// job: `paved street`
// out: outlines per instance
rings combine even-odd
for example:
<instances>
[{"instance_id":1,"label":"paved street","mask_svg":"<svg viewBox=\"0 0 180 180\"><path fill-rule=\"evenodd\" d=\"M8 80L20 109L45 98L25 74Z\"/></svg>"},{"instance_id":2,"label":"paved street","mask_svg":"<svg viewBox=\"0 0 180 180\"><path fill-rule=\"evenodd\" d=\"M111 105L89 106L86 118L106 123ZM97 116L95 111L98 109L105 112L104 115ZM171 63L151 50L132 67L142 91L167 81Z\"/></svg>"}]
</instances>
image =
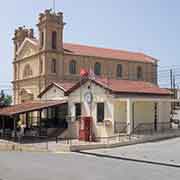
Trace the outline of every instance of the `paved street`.
<instances>
[{"instance_id":1,"label":"paved street","mask_svg":"<svg viewBox=\"0 0 180 180\"><path fill-rule=\"evenodd\" d=\"M162 141L149 143L140 144L128 146L120 147L121 148L106 149L92 150L87 152L114 156L121 157L123 157L141 160L153 161L157 162L166 163L176 164L180 165L180 138L173 138L175 139L170 139Z\"/></svg>"},{"instance_id":2,"label":"paved street","mask_svg":"<svg viewBox=\"0 0 180 180\"><path fill-rule=\"evenodd\" d=\"M175 180L179 179L180 175L180 168L171 167L159 165L144 163L135 162L117 159L106 158L80 154L76 153L62 153L58 154L44 153L34 153L12 152L0 152L0 179L5 180L60 180L58 179L67 180L93 180L107 180L111 179L138 180L157 180L161 179L166 180ZM160 142L129 146L129 147L116 148L111 150L102 150L90 151L88 152L105 153L136 158L141 158L157 160L159 161L162 160L166 162L173 162L169 160L174 160L173 163L177 163L180 162L179 152L180 146L180 138Z\"/></svg>"}]
</instances>

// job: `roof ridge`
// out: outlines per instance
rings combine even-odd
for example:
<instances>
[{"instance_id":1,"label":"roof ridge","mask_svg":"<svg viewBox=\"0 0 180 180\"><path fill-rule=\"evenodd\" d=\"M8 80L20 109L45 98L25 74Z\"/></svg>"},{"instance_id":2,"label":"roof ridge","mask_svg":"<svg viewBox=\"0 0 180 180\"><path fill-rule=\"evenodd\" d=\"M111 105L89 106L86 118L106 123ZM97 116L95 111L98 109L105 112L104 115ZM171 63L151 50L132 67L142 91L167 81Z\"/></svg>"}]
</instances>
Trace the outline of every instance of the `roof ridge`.
<instances>
[{"instance_id":1,"label":"roof ridge","mask_svg":"<svg viewBox=\"0 0 180 180\"><path fill-rule=\"evenodd\" d=\"M115 59L124 60L135 61L144 62L148 62L153 63L159 60L155 58L142 52L126 50L118 49L114 48L99 47L91 45L80 44L68 42L64 42L63 45L64 51L71 53L75 55L93 56L98 57Z\"/></svg>"},{"instance_id":2,"label":"roof ridge","mask_svg":"<svg viewBox=\"0 0 180 180\"><path fill-rule=\"evenodd\" d=\"M126 53L139 54L146 55L142 52L137 51L123 50L125 49L111 48L103 47L91 45L82 44L69 42L64 42L63 45L67 45L65 44L69 45L80 46L92 48L100 49L109 50L116 51L120 52L118 51Z\"/></svg>"}]
</instances>

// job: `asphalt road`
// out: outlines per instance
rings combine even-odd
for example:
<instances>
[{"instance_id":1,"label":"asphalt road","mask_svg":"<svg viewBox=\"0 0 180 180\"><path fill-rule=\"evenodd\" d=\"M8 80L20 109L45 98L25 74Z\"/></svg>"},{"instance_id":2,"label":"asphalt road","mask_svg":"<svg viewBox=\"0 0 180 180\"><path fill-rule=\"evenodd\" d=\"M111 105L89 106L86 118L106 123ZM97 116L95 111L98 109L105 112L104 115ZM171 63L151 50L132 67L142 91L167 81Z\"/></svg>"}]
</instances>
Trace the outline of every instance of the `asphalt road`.
<instances>
[{"instance_id":1,"label":"asphalt road","mask_svg":"<svg viewBox=\"0 0 180 180\"><path fill-rule=\"evenodd\" d=\"M86 180L113 180L117 179L130 180L157 180L161 179L166 180L176 180L180 178L180 169L178 168L160 166L156 165L146 164L135 162L105 158L79 154L75 153L60 154L40 153L33 153L11 152L0 152L0 179L3 180Z\"/></svg>"},{"instance_id":2,"label":"asphalt road","mask_svg":"<svg viewBox=\"0 0 180 180\"><path fill-rule=\"evenodd\" d=\"M95 150L87 151L87 152L104 155L108 155L118 157L134 159L148 161L164 163L169 164L175 164L180 166L180 138L173 138L175 139L170 139L162 141L134 145L121 147L120 148L104 149Z\"/></svg>"}]
</instances>

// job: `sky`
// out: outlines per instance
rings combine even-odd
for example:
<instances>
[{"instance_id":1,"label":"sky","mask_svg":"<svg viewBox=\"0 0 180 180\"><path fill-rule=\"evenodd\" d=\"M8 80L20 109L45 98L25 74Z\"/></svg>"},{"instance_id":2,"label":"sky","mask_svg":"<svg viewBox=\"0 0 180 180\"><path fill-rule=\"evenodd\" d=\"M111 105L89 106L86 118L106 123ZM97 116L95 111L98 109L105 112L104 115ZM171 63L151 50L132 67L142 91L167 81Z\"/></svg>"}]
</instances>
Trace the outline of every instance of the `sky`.
<instances>
[{"instance_id":1,"label":"sky","mask_svg":"<svg viewBox=\"0 0 180 180\"><path fill-rule=\"evenodd\" d=\"M160 60L159 65L162 70L165 66L172 67L170 66L176 67L180 66L180 0L96 0L56 0L56 11L60 11L64 13L64 21L67 23L64 30L64 41L111 48L134 51L140 51L152 56ZM36 26L38 18L38 14L48 8L53 8L53 0L7 0L1 2L0 19L1 24L0 37L0 86L3 87L9 85L12 80L13 70L12 71L13 51L13 44L12 40L15 29L19 26L24 25L35 28L35 31L37 35L37 30Z\"/></svg>"}]
</instances>

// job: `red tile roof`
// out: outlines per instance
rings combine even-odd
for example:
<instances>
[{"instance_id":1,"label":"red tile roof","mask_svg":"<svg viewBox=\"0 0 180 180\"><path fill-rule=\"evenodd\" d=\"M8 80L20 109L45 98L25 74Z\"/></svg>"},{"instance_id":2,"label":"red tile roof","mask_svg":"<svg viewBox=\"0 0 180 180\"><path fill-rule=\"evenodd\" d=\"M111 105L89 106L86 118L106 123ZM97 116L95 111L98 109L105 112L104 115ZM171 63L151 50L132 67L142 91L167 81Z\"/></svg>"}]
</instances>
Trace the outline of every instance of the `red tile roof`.
<instances>
[{"instance_id":1,"label":"red tile roof","mask_svg":"<svg viewBox=\"0 0 180 180\"><path fill-rule=\"evenodd\" d=\"M67 103L65 100L60 100L56 101L29 101L24 103L11 106L5 108L1 108L0 111L0 115L5 116L10 116L23 113L28 112L44 109L48 107L58 106L59 105Z\"/></svg>"},{"instance_id":2,"label":"red tile roof","mask_svg":"<svg viewBox=\"0 0 180 180\"><path fill-rule=\"evenodd\" d=\"M63 46L65 54L77 55L90 56L102 58L113 59L122 60L133 61L142 62L153 63L157 61L158 60L154 58L143 53L137 52L133 52L122 50L106 48L97 47L85 45L76 44L72 43L63 43ZM34 38L29 39L31 40L38 45L38 40Z\"/></svg>"},{"instance_id":3,"label":"red tile roof","mask_svg":"<svg viewBox=\"0 0 180 180\"><path fill-rule=\"evenodd\" d=\"M124 80L110 79L109 80L100 78L97 78L91 81L110 91L113 93L122 93L137 94L142 95L140 94L155 95L167 95L167 96L171 95L171 92L166 89L161 88L158 86L149 82L141 81ZM79 82L66 92L69 94L80 86L80 82ZM84 83L88 80L86 80L82 83Z\"/></svg>"},{"instance_id":4,"label":"red tile roof","mask_svg":"<svg viewBox=\"0 0 180 180\"><path fill-rule=\"evenodd\" d=\"M152 94L165 95L169 95L172 93L166 89L161 88L158 86L152 83L143 81L139 81L125 80L109 79L111 80L104 79L100 79L100 78L95 80L96 82L104 86L107 86L112 92L117 93L121 93L125 92L130 93L135 93Z\"/></svg>"},{"instance_id":5,"label":"red tile roof","mask_svg":"<svg viewBox=\"0 0 180 180\"><path fill-rule=\"evenodd\" d=\"M126 60L131 61L144 62L153 63L156 61L158 61L154 58L149 56L142 53L136 52L132 52L120 50L114 49L102 48L90 46L85 45L73 44L69 43L65 43L63 44L64 48L66 54L78 55L91 56L105 58L111 59Z\"/></svg>"}]
</instances>

